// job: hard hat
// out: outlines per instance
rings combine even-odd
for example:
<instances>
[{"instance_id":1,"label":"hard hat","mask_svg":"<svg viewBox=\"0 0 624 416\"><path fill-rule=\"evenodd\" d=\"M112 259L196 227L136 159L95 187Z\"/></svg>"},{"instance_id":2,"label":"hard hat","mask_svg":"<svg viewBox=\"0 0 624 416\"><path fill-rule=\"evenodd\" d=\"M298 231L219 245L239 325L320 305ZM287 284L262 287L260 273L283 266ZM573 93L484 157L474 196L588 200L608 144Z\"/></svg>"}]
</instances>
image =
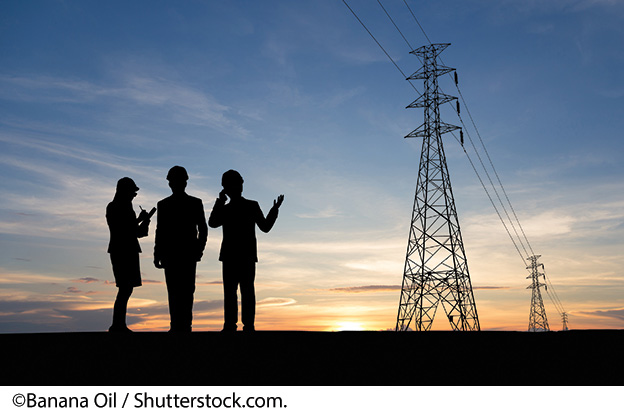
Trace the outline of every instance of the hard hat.
<instances>
[{"instance_id":1,"label":"hard hat","mask_svg":"<svg viewBox=\"0 0 624 416\"><path fill-rule=\"evenodd\" d=\"M225 186L224 187L228 184L242 184L244 181L240 173L234 170L227 170L222 176L222 186Z\"/></svg>"},{"instance_id":2,"label":"hard hat","mask_svg":"<svg viewBox=\"0 0 624 416\"><path fill-rule=\"evenodd\" d=\"M188 174L185 168L180 166L173 166L169 171L166 178L168 180L188 180L189 178Z\"/></svg>"},{"instance_id":3,"label":"hard hat","mask_svg":"<svg viewBox=\"0 0 624 416\"><path fill-rule=\"evenodd\" d=\"M118 180L116 189L119 190L138 191L139 189L135 183L132 179L128 177L125 177Z\"/></svg>"}]
</instances>

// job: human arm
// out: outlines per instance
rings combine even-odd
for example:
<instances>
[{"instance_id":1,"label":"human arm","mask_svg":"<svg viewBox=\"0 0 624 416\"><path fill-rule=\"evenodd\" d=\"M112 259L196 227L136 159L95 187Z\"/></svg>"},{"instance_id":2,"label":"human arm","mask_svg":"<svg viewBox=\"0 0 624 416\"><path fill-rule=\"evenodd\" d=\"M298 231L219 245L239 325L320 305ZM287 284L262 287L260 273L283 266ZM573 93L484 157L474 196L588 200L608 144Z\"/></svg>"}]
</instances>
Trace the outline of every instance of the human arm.
<instances>
[{"instance_id":1,"label":"human arm","mask_svg":"<svg viewBox=\"0 0 624 416\"><path fill-rule=\"evenodd\" d=\"M257 215L256 222L260 230L266 233L270 231L276 222L281 204L283 203L284 197L283 195L279 195L278 198L274 201L273 205L268 214L266 218L265 218L260 209L258 205L259 214Z\"/></svg>"},{"instance_id":2,"label":"human arm","mask_svg":"<svg viewBox=\"0 0 624 416\"><path fill-rule=\"evenodd\" d=\"M144 237L148 235L150 222L150 217L148 212L141 208L141 211L137 219L137 237L140 238Z\"/></svg>"},{"instance_id":3,"label":"human arm","mask_svg":"<svg viewBox=\"0 0 624 416\"><path fill-rule=\"evenodd\" d=\"M212 228L217 228L223 225L223 208L227 200L227 197L223 189L219 194L218 198L216 200L208 220L208 225Z\"/></svg>"},{"instance_id":4,"label":"human arm","mask_svg":"<svg viewBox=\"0 0 624 416\"><path fill-rule=\"evenodd\" d=\"M208 234L208 228L206 222L205 214L203 204L200 199L199 203L198 214L197 229L198 233L196 261L200 261L203 255L204 250L206 245Z\"/></svg>"},{"instance_id":5,"label":"human arm","mask_svg":"<svg viewBox=\"0 0 624 416\"><path fill-rule=\"evenodd\" d=\"M136 220L137 224L137 237L140 238L144 237L148 235L151 218L156 211L155 207L151 209L149 213L140 206L141 211L139 215Z\"/></svg>"},{"instance_id":6,"label":"human arm","mask_svg":"<svg viewBox=\"0 0 624 416\"><path fill-rule=\"evenodd\" d=\"M154 266L159 269L163 268L161 252L162 250L163 233L162 228L162 223L159 222L161 209L161 205L159 202L157 206L158 208L157 213L157 224L155 232L154 255Z\"/></svg>"}]
</instances>

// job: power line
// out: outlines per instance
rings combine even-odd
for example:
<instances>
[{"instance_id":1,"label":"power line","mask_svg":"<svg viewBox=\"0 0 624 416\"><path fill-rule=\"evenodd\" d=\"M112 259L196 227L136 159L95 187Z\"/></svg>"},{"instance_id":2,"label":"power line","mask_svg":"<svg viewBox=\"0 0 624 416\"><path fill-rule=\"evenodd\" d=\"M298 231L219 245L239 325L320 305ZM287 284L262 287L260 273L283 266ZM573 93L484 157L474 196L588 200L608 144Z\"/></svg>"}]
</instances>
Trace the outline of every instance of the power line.
<instances>
[{"instance_id":1,"label":"power line","mask_svg":"<svg viewBox=\"0 0 624 416\"><path fill-rule=\"evenodd\" d=\"M474 120L456 80L454 81L459 95L469 116L470 120L497 180L499 185L512 212L532 256L535 257L533 249L520 222L516 212L512 204L489 154ZM494 185L464 122L459 112L459 105L457 109L457 114L479 159L484 170L513 229L518 240L526 253L527 251L515 227L514 223L511 219ZM492 199L474 165L464 147L464 152L484 189L497 214L525 265L526 262L517 245ZM548 283L551 288L551 292L549 292L546 285L546 290L559 314L564 318L564 327L567 320L567 315L550 279L544 273L544 278ZM405 0L403 1L430 45L431 41L412 10Z\"/></svg>"},{"instance_id":2,"label":"power line","mask_svg":"<svg viewBox=\"0 0 624 416\"><path fill-rule=\"evenodd\" d=\"M560 314L564 314L564 309L562 304L560 300L552 283L546 274L544 274L544 277L548 284L547 289L547 292L553 303ZM550 287L552 291L552 296L548 290L548 287Z\"/></svg>"},{"instance_id":3,"label":"power line","mask_svg":"<svg viewBox=\"0 0 624 416\"><path fill-rule=\"evenodd\" d=\"M533 249L520 222L516 212L504 187L470 111L456 79L455 80L456 88L478 138L507 203L515 219L515 223L511 218L505 204L502 200L498 191L481 156L459 111L459 104L457 108L457 115L464 129L494 192L515 234L515 240L479 173L463 144L463 138L461 142L452 132L453 137L460 143L468 160L501 222L526 267L525 257L529 257L529 251L532 256L535 256ZM354 16L401 74L410 84L415 91L420 94L417 89L381 44L345 0L343 2ZM553 284L547 279L553 294L547 292L559 314L565 314L562 304L556 293ZM395 28L412 51L414 50L410 43L381 2L376 0ZM403 0L405 5L428 42L432 43L407 1ZM516 222L523 237L522 239L515 226ZM525 255L520 251L516 239L524 251ZM524 241L529 250L525 247Z\"/></svg>"},{"instance_id":4,"label":"power line","mask_svg":"<svg viewBox=\"0 0 624 416\"><path fill-rule=\"evenodd\" d=\"M378 3L386 14L394 26L400 34L404 40L407 44L410 49L410 51L414 50L414 49L411 45L407 39L403 34L399 28L389 14L385 8L382 4L380 0L377 0Z\"/></svg>"},{"instance_id":5,"label":"power line","mask_svg":"<svg viewBox=\"0 0 624 416\"><path fill-rule=\"evenodd\" d=\"M477 127L467 105L467 104L459 87L457 83L456 86L459 95L464 105L464 107L469 117L490 164L509 206L522 233L532 255L534 255L534 252L527 237L510 200L501 180L484 143ZM513 222L510 217L510 222L513 227ZM465 126L462 119L462 124L465 128ZM516 231L519 240L521 241L519 236ZM504 205L501 200L501 205L505 206ZM515 232L515 226L514 229Z\"/></svg>"},{"instance_id":6,"label":"power line","mask_svg":"<svg viewBox=\"0 0 624 416\"><path fill-rule=\"evenodd\" d=\"M408 9L419 27L429 43L430 44L432 43L426 33L418 20L410 7L407 3L406 0L402 0L404 1L404 3Z\"/></svg>"},{"instance_id":7,"label":"power line","mask_svg":"<svg viewBox=\"0 0 624 416\"><path fill-rule=\"evenodd\" d=\"M494 192L508 220L521 246L525 253L524 256L519 250L520 257L524 260L525 257L529 257L529 253L527 251L509 214L506 207L501 198L495 186L487 169L484 164L482 159L466 126L461 116L458 111L458 117L461 123L465 130L469 140L474 150ZM507 198L509 205L511 205L508 198ZM510 233L510 238L514 239L513 238Z\"/></svg>"},{"instance_id":8,"label":"power line","mask_svg":"<svg viewBox=\"0 0 624 416\"><path fill-rule=\"evenodd\" d=\"M523 255L505 222L472 160L461 143L462 147L490 202L494 208L498 216L520 257L526 266L525 257L529 257L527 251L503 202L476 147L462 118L458 112L458 116L467 134L473 148L501 206L506 215L515 234L526 255ZM346 1L342 1L375 42L404 77L408 78L398 65ZM414 50L409 42L383 5L380 0L376 0L384 12L411 50ZM458 85L456 84L459 93L480 139L482 145L485 150L485 146L478 131L461 92ZM431 42L424 29L405 0L404 2L411 14L430 44ZM417 88L408 80L412 87L418 92ZM505 193L507 201L511 207L511 204L506 193ZM493 168L493 164L488 153L488 157ZM498 179L502 186L500 179L496 173ZM453 134L456 140L458 138ZM512 211L515 212L512 207Z\"/></svg>"},{"instance_id":9,"label":"power line","mask_svg":"<svg viewBox=\"0 0 624 416\"><path fill-rule=\"evenodd\" d=\"M500 178L480 134L457 82L456 81L455 85L466 110L481 144L485 152L494 173L497 179L503 193L520 229L529 248L532 254L534 254L527 237L507 194ZM485 166L482 159L462 118L458 110L457 113L458 117L466 133L486 175L511 226L521 246L525 253L525 256L518 250L521 258L524 262L525 257L529 257L529 253L525 247L522 239L516 229L514 222L511 218L489 174L488 170ZM406 0L404 0L404 3L407 8L428 42L431 44L431 41ZM517 249L517 246L510 232L508 232L509 235ZM395 26L400 33L400 30L395 23ZM493 206L494 206L494 201L490 198ZM389 15L387 16L392 20ZM442 64L445 63L441 60ZM467 152L464 153L468 156ZM503 223L507 229L506 225Z\"/></svg>"},{"instance_id":10,"label":"power line","mask_svg":"<svg viewBox=\"0 0 624 416\"><path fill-rule=\"evenodd\" d=\"M451 132L452 136L460 143L469 162L474 171L486 194L501 222L522 260L526 266L527 264L522 254L508 228L490 194L472 160L466 151L461 141L457 138L453 132Z\"/></svg>"},{"instance_id":11,"label":"power line","mask_svg":"<svg viewBox=\"0 0 624 416\"><path fill-rule=\"evenodd\" d=\"M366 26L351 7L347 4L346 0L342 0L346 6L351 12L358 21L364 28L381 49L403 76L406 80L408 78L407 76L396 63L392 57L388 53L385 49ZM410 84L418 94L420 94L416 87L412 83L412 82L408 80Z\"/></svg>"},{"instance_id":12,"label":"power line","mask_svg":"<svg viewBox=\"0 0 624 416\"><path fill-rule=\"evenodd\" d=\"M490 176L462 118L458 110L457 113L458 117L467 134L469 139L482 167L511 226L524 252L524 256L518 249L519 254L526 267L525 257L529 257L529 253L526 249L513 221L510 216ZM457 83L455 83L456 87L481 143L508 203L524 236L528 246L531 248L517 216L495 168L478 130ZM468 154L464 149L465 153L473 167L487 194L509 236L518 250L517 245L489 194ZM410 51L414 49L409 42L383 5L380 0L376 0L401 36L410 48ZM423 28L410 7L405 0L403 1L414 19L431 45L430 40Z\"/></svg>"},{"instance_id":13,"label":"power line","mask_svg":"<svg viewBox=\"0 0 624 416\"><path fill-rule=\"evenodd\" d=\"M523 261L525 257L520 251L515 241L492 199L475 166L470 157L467 153L464 147L464 151L472 167L489 199L514 245L520 256ZM504 205L485 167L470 135L468 135L472 145L490 182L507 217L523 249L528 257L528 254L524 246ZM380 0L376 0L389 19L411 50L415 50L414 49L398 26L383 5ZM408 8L414 19L431 45L431 42L418 20L407 3L405 1L405 4ZM465 130L469 133L461 117L458 111L458 116ZM462 101L464 102L464 106L467 107L462 95ZM461 95L457 83L456 86ZM468 111L468 113L472 121L472 117ZM457 137L453 134L453 135L457 141ZM476 127L473 119L473 125ZM508 198L507 199L510 205L511 205ZM463 147L463 143L460 143ZM483 144L482 139L481 142Z\"/></svg>"}]
</instances>

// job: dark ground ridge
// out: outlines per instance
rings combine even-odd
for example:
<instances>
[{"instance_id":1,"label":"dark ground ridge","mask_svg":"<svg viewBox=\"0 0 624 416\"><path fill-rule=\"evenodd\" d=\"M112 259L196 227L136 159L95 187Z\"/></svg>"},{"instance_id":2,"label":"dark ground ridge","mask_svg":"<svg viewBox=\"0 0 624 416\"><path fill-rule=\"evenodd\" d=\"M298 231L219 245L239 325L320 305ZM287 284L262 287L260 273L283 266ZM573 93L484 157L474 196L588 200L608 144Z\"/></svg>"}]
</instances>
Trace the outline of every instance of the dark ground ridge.
<instances>
[{"instance_id":1,"label":"dark ground ridge","mask_svg":"<svg viewBox=\"0 0 624 416\"><path fill-rule=\"evenodd\" d=\"M437 331L425 332L361 331L345 332L261 331L250 333L195 332L186 334L159 332L137 332L129 334L113 334L102 332L0 334L3 356L2 385L160 386L164 385L247 386L279 385L458 386L532 385L581 386L619 385L624 368L624 330L571 330L567 331L538 333L492 331L470 332Z\"/></svg>"}]
</instances>

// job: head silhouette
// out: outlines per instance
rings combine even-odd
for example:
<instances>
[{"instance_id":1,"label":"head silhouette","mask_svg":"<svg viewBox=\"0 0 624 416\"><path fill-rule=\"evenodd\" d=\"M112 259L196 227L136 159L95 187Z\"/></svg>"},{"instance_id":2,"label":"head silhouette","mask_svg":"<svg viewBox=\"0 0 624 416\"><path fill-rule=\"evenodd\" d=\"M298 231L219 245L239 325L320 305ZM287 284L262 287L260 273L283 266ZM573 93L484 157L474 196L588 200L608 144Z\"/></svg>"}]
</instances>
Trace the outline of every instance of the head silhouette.
<instances>
[{"instance_id":1,"label":"head silhouette","mask_svg":"<svg viewBox=\"0 0 624 416\"><path fill-rule=\"evenodd\" d=\"M184 193L189 178L187 172L185 168L180 166L173 166L169 171L166 178L169 182L169 185L174 195L175 194Z\"/></svg>"},{"instance_id":2,"label":"head silhouette","mask_svg":"<svg viewBox=\"0 0 624 416\"><path fill-rule=\"evenodd\" d=\"M223 174L222 179L222 185L226 194L231 198L240 197L242 194L244 181L241 175L237 171L233 170L229 170Z\"/></svg>"},{"instance_id":3,"label":"head silhouette","mask_svg":"<svg viewBox=\"0 0 624 416\"><path fill-rule=\"evenodd\" d=\"M132 200L136 196L139 189L135 183L132 179L128 177L124 177L119 180L116 187L116 198L120 198L126 200Z\"/></svg>"}]
</instances>

